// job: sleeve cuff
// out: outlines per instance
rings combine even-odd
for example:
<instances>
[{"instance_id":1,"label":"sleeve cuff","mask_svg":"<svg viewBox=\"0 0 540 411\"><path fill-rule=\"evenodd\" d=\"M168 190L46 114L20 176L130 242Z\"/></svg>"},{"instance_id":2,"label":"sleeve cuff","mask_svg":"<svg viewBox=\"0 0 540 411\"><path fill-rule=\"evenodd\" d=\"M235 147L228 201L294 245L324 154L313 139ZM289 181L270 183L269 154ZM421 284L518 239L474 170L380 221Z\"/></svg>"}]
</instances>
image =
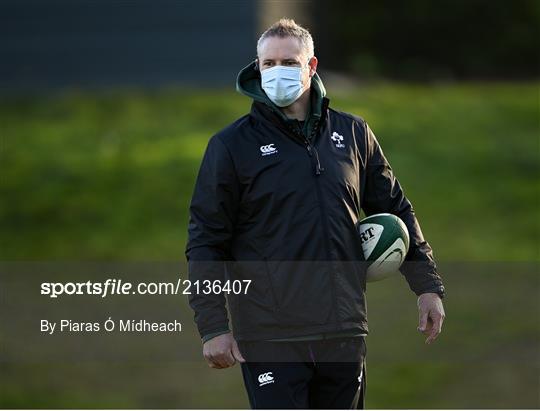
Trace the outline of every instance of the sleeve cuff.
<instances>
[{"instance_id":1,"label":"sleeve cuff","mask_svg":"<svg viewBox=\"0 0 540 411\"><path fill-rule=\"evenodd\" d=\"M222 330L210 333L205 335L201 338L203 343L204 343L211 339L220 335L225 334L230 332L229 328Z\"/></svg>"},{"instance_id":2,"label":"sleeve cuff","mask_svg":"<svg viewBox=\"0 0 540 411\"><path fill-rule=\"evenodd\" d=\"M419 296L422 294L429 293L437 293L442 300L446 296L446 292L445 287L441 284L428 288L424 289L421 290L423 291L418 291L414 292Z\"/></svg>"}]
</instances>

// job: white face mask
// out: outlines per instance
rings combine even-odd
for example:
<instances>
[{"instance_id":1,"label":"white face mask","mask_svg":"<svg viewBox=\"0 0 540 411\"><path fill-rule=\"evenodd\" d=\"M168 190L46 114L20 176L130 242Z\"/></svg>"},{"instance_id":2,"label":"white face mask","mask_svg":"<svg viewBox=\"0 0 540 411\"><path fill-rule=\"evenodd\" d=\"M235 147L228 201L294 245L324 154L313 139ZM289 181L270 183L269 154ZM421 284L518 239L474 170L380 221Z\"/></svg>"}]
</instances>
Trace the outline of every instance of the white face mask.
<instances>
[{"instance_id":1,"label":"white face mask","mask_svg":"<svg viewBox=\"0 0 540 411\"><path fill-rule=\"evenodd\" d=\"M303 93L302 74L305 67L290 67L278 65L261 71L261 86L269 98L279 107L285 107L290 105L296 101L301 95Z\"/></svg>"}]
</instances>

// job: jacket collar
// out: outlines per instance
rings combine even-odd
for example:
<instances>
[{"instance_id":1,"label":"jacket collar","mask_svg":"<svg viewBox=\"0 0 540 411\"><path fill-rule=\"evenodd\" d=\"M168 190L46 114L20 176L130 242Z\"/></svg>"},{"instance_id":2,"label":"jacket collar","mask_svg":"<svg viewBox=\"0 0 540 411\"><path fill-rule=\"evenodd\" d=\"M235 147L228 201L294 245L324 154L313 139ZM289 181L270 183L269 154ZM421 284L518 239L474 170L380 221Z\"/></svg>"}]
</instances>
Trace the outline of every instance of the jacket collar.
<instances>
[{"instance_id":1,"label":"jacket collar","mask_svg":"<svg viewBox=\"0 0 540 411\"><path fill-rule=\"evenodd\" d=\"M303 145L305 144L306 138L310 140L314 140L319 131L323 126L327 119L328 111L329 99L323 96L321 107L321 114L317 117L315 119L311 133L307 137L301 134L298 129L294 127L294 121L296 120L285 119L277 112L264 103L257 101L253 101L250 112L250 116L259 121L270 123L295 140Z\"/></svg>"},{"instance_id":2,"label":"jacket collar","mask_svg":"<svg viewBox=\"0 0 540 411\"><path fill-rule=\"evenodd\" d=\"M296 120L289 119L267 96L261 86L261 81L260 72L256 66L255 61L253 61L242 69L237 76L236 85L237 91L253 99L252 111L252 115L261 117L271 121L275 124L279 124L286 129L295 128L295 124ZM307 137L313 137L317 132L320 124L324 122L329 101L326 95L326 90L318 74L316 72L311 79L311 86L310 105L306 119L305 129ZM272 112L271 116L268 112Z\"/></svg>"}]
</instances>

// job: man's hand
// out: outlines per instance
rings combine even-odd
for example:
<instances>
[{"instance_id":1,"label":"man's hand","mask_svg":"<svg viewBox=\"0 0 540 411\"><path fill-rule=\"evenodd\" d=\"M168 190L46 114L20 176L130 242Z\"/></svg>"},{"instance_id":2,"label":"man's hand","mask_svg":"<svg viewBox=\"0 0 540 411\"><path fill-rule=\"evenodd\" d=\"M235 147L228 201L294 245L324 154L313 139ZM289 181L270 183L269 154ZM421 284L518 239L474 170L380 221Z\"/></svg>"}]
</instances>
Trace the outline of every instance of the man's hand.
<instances>
[{"instance_id":1,"label":"man's hand","mask_svg":"<svg viewBox=\"0 0 540 411\"><path fill-rule=\"evenodd\" d=\"M445 314L441 298L435 293L423 293L418 298L419 320L418 330L428 337L425 342L429 344L437 338L441 331L444 318L445 318Z\"/></svg>"},{"instance_id":2,"label":"man's hand","mask_svg":"<svg viewBox=\"0 0 540 411\"><path fill-rule=\"evenodd\" d=\"M240 352L236 341L233 337L231 332L219 335L207 341L203 345L203 355L208 363L209 367L218 369L232 367L237 361L243 363L245 361Z\"/></svg>"}]
</instances>

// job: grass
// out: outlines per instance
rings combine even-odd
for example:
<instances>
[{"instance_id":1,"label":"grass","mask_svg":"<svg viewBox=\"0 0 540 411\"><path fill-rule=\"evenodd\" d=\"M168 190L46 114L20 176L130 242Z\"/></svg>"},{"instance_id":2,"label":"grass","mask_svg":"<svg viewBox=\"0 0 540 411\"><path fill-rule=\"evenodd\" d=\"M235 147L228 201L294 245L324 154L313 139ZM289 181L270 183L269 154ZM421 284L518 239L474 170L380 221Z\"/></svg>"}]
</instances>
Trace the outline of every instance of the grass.
<instances>
[{"instance_id":1,"label":"grass","mask_svg":"<svg viewBox=\"0 0 540 411\"><path fill-rule=\"evenodd\" d=\"M364 117L374 131L417 212L425 235L434 249L449 290L445 331L436 345L425 347L415 330L416 315L415 300L403 280L394 279L369 286L368 293L371 332L368 342L368 407L395 408L540 407L537 391L540 365L539 351L540 167L538 83L470 84L438 85L373 84L331 96L331 106ZM0 100L0 260L119 260L128 261L183 260L189 201L202 154L211 135L250 109L248 99L229 91L171 90L120 90L109 92L66 92L58 95ZM211 371L201 362L147 362L134 360L112 364L105 362L29 364L3 363L0 379L0 407L211 407L247 407L239 370ZM178 344L200 344L191 326ZM191 322L191 313L182 300L182 317ZM135 351L144 358L144 347Z\"/></svg>"},{"instance_id":2,"label":"grass","mask_svg":"<svg viewBox=\"0 0 540 411\"><path fill-rule=\"evenodd\" d=\"M105 94L71 93L53 97L0 102L0 121L2 133L2 168L0 218L2 229L0 255L1 259L183 259L188 204L199 163L208 138L215 132L248 110L250 102L242 96L225 92L143 92L131 91ZM331 100L334 107L363 116L371 125L415 207L425 232L440 260L455 261L486 260L521 261L538 260L540 223L539 192L538 86L534 84L470 85L432 86L387 85L367 87ZM508 235L514 237L519 232L520 245L508 247Z\"/></svg>"}]
</instances>

